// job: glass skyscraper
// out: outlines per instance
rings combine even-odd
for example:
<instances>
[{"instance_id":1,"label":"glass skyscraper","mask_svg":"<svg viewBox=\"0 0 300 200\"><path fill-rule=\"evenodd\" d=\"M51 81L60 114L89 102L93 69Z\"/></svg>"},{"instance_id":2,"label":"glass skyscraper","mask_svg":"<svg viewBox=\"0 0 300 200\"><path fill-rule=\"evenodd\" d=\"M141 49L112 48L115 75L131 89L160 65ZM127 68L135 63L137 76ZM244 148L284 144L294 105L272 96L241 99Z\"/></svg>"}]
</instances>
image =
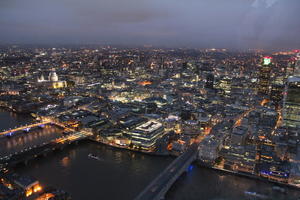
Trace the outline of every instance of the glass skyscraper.
<instances>
[{"instance_id":1,"label":"glass skyscraper","mask_svg":"<svg viewBox=\"0 0 300 200\"><path fill-rule=\"evenodd\" d=\"M300 128L300 58L299 54L298 54L294 72L294 75L288 78L287 83L285 89L284 100L283 111L283 115L284 123L287 128L291 127L292 128Z\"/></svg>"}]
</instances>

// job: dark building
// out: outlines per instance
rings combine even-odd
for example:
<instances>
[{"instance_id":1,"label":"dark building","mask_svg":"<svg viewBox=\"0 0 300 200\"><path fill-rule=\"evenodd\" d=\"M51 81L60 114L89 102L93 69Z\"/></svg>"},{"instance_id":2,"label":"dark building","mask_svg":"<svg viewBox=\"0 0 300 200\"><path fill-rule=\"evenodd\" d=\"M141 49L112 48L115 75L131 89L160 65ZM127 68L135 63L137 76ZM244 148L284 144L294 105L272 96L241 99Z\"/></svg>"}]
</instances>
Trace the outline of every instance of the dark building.
<instances>
[{"instance_id":1,"label":"dark building","mask_svg":"<svg viewBox=\"0 0 300 200\"><path fill-rule=\"evenodd\" d=\"M215 88L214 87L214 75L210 73L210 75L209 73L206 77L206 82L205 87L211 89Z\"/></svg>"},{"instance_id":2,"label":"dark building","mask_svg":"<svg viewBox=\"0 0 300 200\"><path fill-rule=\"evenodd\" d=\"M281 101L283 98L284 85L274 84L273 83L270 94L270 99L275 102L277 103Z\"/></svg>"}]
</instances>

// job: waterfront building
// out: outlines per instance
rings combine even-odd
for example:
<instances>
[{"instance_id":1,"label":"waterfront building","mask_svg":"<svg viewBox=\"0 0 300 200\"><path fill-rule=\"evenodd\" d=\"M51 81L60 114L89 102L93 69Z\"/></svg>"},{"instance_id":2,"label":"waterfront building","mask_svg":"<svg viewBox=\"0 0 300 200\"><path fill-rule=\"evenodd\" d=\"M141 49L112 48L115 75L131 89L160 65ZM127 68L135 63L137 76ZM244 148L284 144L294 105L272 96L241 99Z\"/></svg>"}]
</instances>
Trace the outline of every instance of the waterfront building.
<instances>
[{"instance_id":1,"label":"waterfront building","mask_svg":"<svg viewBox=\"0 0 300 200\"><path fill-rule=\"evenodd\" d=\"M260 163L272 163L276 161L277 159L275 158L277 158L275 150L275 145L271 143L264 143L259 146L259 153Z\"/></svg>"},{"instance_id":2,"label":"waterfront building","mask_svg":"<svg viewBox=\"0 0 300 200\"><path fill-rule=\"evenodd\" d=\"M30 196L34 193L41 191L42 189L38 180L34 179L34 178L22 176L17 176L19 177L14 177L14 183L20 187L25 193L26 197Z\"/></svg>"},{"instance_id":3,"label":"waterfront building","mask_svg":"<svg viewBox=\"0 0 300 200\"><path fill-rule=\"evenodd\" d=\"M243 146L237 145L232 145L229 147L225 147L221 150L220 154L224 159L224 168L236 171L244 172L248 173L253 174L255 173L256 163L256 156L257 152L256 147L255 145L247 145Z\"/></svg>"},{"instance_id":4,"label":"waterfront building","mask_svg":"<svg viewBox=\"0 0 300 200\"><path fill-rule=\"evenodd\" d=\"M212 135L207 137L200 143L199 148L198 158L200 159L201 163L202 162L209 165L213 165L218 157L219 157L219 152L222 147L221 140L217 140Z\"/></svg>"},{"instance_id":5,"label":"waterfront building","mask_svg":"<svg viewBox=\"0 0 300 200\"><path fill-rule=\"evenodd\" d=\"M154 120L150 120L132 130L126 133L130 136L132 145L134 148L138 148L147 151L153 151L155 148L158 139L162 137L164 134L164 128L162 124L161 123Z\"/></svg>"}]
</instances>

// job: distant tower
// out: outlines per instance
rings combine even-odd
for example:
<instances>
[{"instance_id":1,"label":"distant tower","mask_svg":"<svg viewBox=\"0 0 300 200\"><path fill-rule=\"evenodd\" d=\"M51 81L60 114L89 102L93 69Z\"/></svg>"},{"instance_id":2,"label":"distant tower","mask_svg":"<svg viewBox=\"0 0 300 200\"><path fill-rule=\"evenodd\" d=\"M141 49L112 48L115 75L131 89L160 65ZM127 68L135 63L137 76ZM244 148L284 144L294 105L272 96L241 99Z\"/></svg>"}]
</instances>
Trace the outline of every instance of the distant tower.
<instances>
[{"instance_id":1,"label":"distant tower","mask_svg":"<svg viewBox=\"0 0 300 200\"><path fill-rule=\"evenodd\" d=\"M206 88L213 89L214 85L214 75L210 73L210 75L209 73L206 77L206 82L205 86Z\"/></svg>"},{"instance_id":2,"label":"distant tower","mask_svg":"<svg viewBox=\"0 0 300 200\"><path fill-rule=\"evenodd\" d=\"M294 71L294 76L299 77L300 77L300 53L298 53L296 57L296 59Z\"/></svg>"},{"instance_id":3,"label":"distant tower","mask_svg":"<svg viewBox=\"0 0 300 200\"><path fill-rule=\"evenodd\" d=\"M270 85L271 67L274 65L270 62L272 61L272 57L264 57L262 65L260 66L259 77L259 81L258 90L259 94L266 95L270 94L269 93Z\"/></svg>"},{"instance_id":4,"label":"distant tower","mask_svg":"<svg viewBox=\"0 0 300 200\"><path fill-rule=\"evenodd\" d=\"M162 70L165 66L164 61L165 61L163 56L161 56L160 61L160 68L162 68Z\"/></svg>"},{"instance_id":5,"label":"distant tower","mask_svg":"<svg viewBox=\"0 0 300 200\"><path fill-rule=\"evenodd\" d=\"M56 82L58 81L58 75L56 73L55 69L53 68L49 74L49 78L48 76L49 80L49 81Z\"/></svg>"}]
</instances>

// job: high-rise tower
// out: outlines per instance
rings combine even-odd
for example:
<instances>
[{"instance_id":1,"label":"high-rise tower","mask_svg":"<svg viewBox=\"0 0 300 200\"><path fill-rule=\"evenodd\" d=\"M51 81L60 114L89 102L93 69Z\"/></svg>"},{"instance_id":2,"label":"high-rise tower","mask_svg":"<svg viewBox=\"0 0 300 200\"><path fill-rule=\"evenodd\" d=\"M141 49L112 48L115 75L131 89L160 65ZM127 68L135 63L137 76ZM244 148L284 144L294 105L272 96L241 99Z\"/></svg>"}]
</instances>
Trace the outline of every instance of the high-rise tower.
<instances>
[{"instance_id":1,"label":"high-rise tower","mask_svg":"<svg viewBox=\"0 0 300 200\"><path fill-rule=\"evenodd\" d=\"M294 76L290 77L289 76L285 89L284 98L283 113L283 117L284 123L287 128L291 127L296 128L300 128L300 77Z\"/></svg>"},{"instance_id":2,"label":"high-rise tower","mask_svg":"<svg viewBox=\"0 0 300 200\"><path fill-rule=\"evenodd\" d=\"M205 86L206 88L213 89L214 87L214 75L211 73L209 73L206 77L206 81Z\"/></svg>"},{"instance_id":3,"label":"high-rise tower","mask_svg":"<svg viewBox=\"0 0 300 200\"><path fill-rule=\"evenodd\" d=\"M285 89L284 95L283 116L284 123L287 128L300 128L300 54L298 54L296 59L297 59L295 63L294 75L289 77L286 84Z\"/></svg>"},{"instance_id":4,"label":"high-rise tower","mask_svg":"<svg viewBox=\"0 0 300 200\"><path fill-rule=\"evenodd\" d=\"M264 56L262 65L260 67L259 74L259 78L258 93L262 95L269 95L270 85L271 67L273 66L272 61L272 57L265 57Z\"/></svg>"},{"instance_id":5,"label":"high-rise tower","mask_svg":"<svg viewBox=\"0 0 300 200\"><path fill-rule=\"evenodd\" d=\"M296 57L296 59L294 71L294 76L299 77L300 77L300 53L298 53Z\"/></svg>"}]
</instances>

